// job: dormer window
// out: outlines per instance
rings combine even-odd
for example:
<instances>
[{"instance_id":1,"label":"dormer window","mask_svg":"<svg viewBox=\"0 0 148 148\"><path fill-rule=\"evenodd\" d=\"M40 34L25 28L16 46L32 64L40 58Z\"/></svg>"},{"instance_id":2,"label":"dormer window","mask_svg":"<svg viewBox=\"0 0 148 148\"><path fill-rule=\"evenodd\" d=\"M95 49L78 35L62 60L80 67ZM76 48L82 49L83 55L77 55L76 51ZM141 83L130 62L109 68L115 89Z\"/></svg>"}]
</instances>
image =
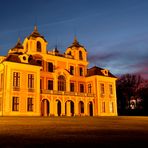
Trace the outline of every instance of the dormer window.
<instances>
[{"instance_id":1,"label":"dormer window","mask_svg":"<svg viewBox=\"0 0 148 148\"><path fill-rule=\"evenodd\" d=\"M79 59L82 60L83 60L82 51L79 51Z\"/></svg>"},{"instance_id":2,"label":"dormer window","mask_svg":"<svg viewBox=\"0 0 148 148\"><path fill-rule=\"evenodd\" d=\"M66 54L71 55L71 51L70 51Z\"/></svg>"},{"instance_id":3,"label":"dormer window","mask_svg":"<svg viewBox=\"0 0 148 148\"><path fill-rule=\"evenodd\" d=\"M37 52L41 52L41 44L38 40L37 43Z\"/></svg>"},{"instance_id":4,"label":"dormer window","mask_svg":"<svg viewBox=\"0 0 148 148\"><path fill-rule=\"evenodd\" d=\"M37 65L42 66L42 61L40 60L35 61L37 62Z\"/></svg>"},{"instance_id":5,"label":"dormer window","mask_svg":"<svg viewBox=\"0 0 148 148\"><path fill-rule=\"evenodd\" d=\"M100 71L106 76L108 76L108 71L109 70L105 69Z\"/></svg>"}]
</instances>

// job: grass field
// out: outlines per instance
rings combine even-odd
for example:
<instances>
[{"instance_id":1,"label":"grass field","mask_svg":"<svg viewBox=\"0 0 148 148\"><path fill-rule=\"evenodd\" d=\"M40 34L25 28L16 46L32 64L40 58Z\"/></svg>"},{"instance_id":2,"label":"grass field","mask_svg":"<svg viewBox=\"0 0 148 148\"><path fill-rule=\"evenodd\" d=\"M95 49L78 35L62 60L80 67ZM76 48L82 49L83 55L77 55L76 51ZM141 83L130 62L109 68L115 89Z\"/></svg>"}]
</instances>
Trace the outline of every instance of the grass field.
<instances>
[{"instance_id":1,"label":"grass field","mask_svg":"<svg viewBox=\"0 0 148 148\"><path fill-rule=\"evenodd\" d=\"M96 147L94 146L109 147L140 147L140 148L144 147L148 147L148 117L130 117L121 116L117 117L0 117L0 147L82 147L89 146Z\"/></svg>"}]
</instances>

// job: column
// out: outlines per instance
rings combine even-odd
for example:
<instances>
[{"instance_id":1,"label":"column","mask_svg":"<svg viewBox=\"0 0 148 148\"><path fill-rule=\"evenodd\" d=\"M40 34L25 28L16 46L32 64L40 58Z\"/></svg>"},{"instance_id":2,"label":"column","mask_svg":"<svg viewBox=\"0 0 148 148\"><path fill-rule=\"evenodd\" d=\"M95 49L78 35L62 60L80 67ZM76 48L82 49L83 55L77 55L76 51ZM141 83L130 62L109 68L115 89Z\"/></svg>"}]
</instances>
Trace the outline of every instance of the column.
<instances>
[{"instance_id":1,"label":"column","mask_svg":"<svg viewBox=\"0 0 148 148\"><path fill-rule=\"evenodd\" d=\"M44 116L47 116L47 100L44 100L43 104L44 112Z\"/></svg>"},{"instance_id":2,"label":"column","mask_svg":"<svg viewBox=\"0 0 148 148\"><path fill-rule=\"evenodd\" d=\"M88 116L88 104L86 100L84 103L84 115Z\"/></svg>"},{"instance_id":3,"label":"column","mask_svg":"<svg viewBox=\"0 0 148 148\"><path fill-rule=\"evenodd\" d=\"M58 101L55 101L54 104L54 115L57 116L58 116Z\"/></svg>"},{"instance_id":4,"label":"column","mask_svg":"<svg viewBox=\"0 0 148 148\"><path fill-rule=\"evenodd\" d=\"M51 98L50 105L50 116L53 116L54 114L54 102L53 98Z\"/></svg>"},{"instance_id":5,"label":"column","mask_svg":"<svg viewBox=\"0 0 148 148\"><path fill-rule=\"evenodd\" d=\"M65 106L64 97L63 100L61 104L61 115L64 116L65 114Z\"/></svg>"},{"instance_id":6,"label":"column","mask_svg":"<svg viewBox=\"0 0 148 148\"><path fill-rule=\"evenodd\" d=\"M68 101L66 103L67 114L65 115L70 116L71 116L71 103L72 102Z\"/></svg>"},{"instance_id":7,"label":"column","mask_svg":"<svg viewBox=\"0 0 148 148\"><path fill-rule=\"evenodd\" d=\"M79 107L77 99L76 100L74 106L74 113L77 117L79 114L78 113Z\"/></svg>"}]
</instances>

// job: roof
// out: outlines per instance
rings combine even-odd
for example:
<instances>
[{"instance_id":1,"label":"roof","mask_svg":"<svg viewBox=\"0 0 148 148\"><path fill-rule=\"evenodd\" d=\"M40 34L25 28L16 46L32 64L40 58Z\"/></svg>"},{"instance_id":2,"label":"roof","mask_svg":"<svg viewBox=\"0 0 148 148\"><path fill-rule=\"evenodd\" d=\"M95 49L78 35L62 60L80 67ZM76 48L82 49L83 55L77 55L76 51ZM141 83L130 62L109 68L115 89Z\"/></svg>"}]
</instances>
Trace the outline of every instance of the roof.
<instances>
[{"instance_id":1,"label":"roof","mask_svg":"<svg viewBox=\"0 0 148 148\"><path fill-rule=\"evenodd\" d=\"M18 54L10 54L6 57L5 61L16 62L17 63L21 63L21 61L19 57L18 58Z\"/></svg>"},{"instance_id":2,"label":"roof","mask_svg":"<svg viewBox=\"0 0 148 148\"><path fill-rule=\"evenodd\" d=\"M74 37L74 40L71 46L67 47L69 48L76 47L81 47L85 49L86 50L84 47L85 46L80 45L76 37Z\"/></svg>"},{"instance_id":3,"label":"roof","mask_svg":"<svg viewBox=\"0 0 148 148\"><path fill-rule=\"evenodd\" d=\"M31 37L35 38L40 37L41 38L46 42L47 42L44 37L45 36L40 35L40 34L37 29L37 26L35 24L33 32L26 38L30 39Z\"/></svg>"},{"instance_id":4,"label":"roof","mask_svg":"<svg viewBox=\"0 0 148 148\"><path fill-rule=\"evenodd\" d=\"M20 40L20 38L18 38L18 42L16 44L12 49L11 47L11 51L15 51L19 52L19 49L23 49L23 46Z\"/></svg>"},{"instance_id":5,"label":"roof","mask_svg":"<svg viewBox=\"0 0 148 148\"><path fill-rule=\"evenodd\" d=\"M87 70L87 77L97 75L103 76L116 78L116 76L115 76L111 73L108 71L108 75L106 75L101 71L106 70L99 67L95 66Z\"/></svg>"}]
</instances>

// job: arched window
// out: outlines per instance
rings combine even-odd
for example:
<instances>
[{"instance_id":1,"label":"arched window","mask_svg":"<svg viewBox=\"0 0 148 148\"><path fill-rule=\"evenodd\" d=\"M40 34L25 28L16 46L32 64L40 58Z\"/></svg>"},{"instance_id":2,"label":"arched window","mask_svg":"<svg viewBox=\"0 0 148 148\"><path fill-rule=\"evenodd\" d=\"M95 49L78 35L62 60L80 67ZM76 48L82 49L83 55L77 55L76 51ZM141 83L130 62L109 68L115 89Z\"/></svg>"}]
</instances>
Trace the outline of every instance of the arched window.
<instances>
[{"instance_id":1,"label":"arched window","mask_svg":"<svg viewBox=\"0 0 148 148\"><path fill-rule=\"evenodd\" d=\"M79 51L79 59L82 60L83 60L82 51Z\"/></svg>"},{"instance_id":2,"label":"arched window","mask_svg":"<svg viewBox=\"0 0 148 148\"><path fill-rule=\"evenodd\" d=\"M40 52L41 52L41 44L38 40L37 42L37 51Z\"/></svg>"},{"instance_id":3,"label":"arched window","mask_svg":"<svg viewBox=\"0 0 148 148\"><path fill-rule=\"evenodd\" d=\"M62 75L61 74L58 78L58 91L66 91L66 80L64 76Z\"/></svg>"}]
</instances>

